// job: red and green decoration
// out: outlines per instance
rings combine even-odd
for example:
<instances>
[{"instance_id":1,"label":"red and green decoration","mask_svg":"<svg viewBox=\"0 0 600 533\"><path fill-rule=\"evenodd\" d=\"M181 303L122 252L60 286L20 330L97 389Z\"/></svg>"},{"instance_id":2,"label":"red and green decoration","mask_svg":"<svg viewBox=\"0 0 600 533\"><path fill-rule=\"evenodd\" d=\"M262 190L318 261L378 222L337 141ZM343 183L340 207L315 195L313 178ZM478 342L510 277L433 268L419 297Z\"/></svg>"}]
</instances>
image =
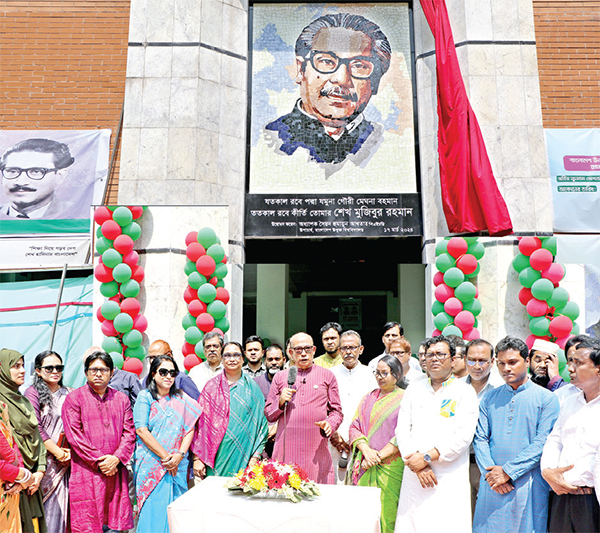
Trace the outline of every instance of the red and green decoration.
<instances>
[{"instance_id":1,"label":"red and green decoration","mask_svg":"<svg viewBox=\"0 0 600 533\"><path fill-rule=\"evenodd\" d=\"M565 344L570 336L579 334L579 327L575 322L580 312L578 304L571 301L568 291L559 285L565 275L565 267L555 261L557 242L555 237L521 237L518 242L519 253L514 259L512 264L518 275L519 281L522 287L519 293L519 300L526 308L531 334L526 341L530 349L536 338L547 340L556 343L564 350Z\"/></svg>"},{"instance_id":2,"label":"red and green decoration","mask_svg":"<svg viewBox=\"0 0 600 533\"><path fill-rule=\"evenodd\" d=\"M203 361L203 348L202 339L207 332L215 331L223 335L229 330L230 324L226 314L226 305L231 297L225 287L224 279L228 273L227 256L218 236L213 229L206 227L196 232L190 232L185 238L187 262L184 269L189 282L183 296L188 308L188 312L182 320L182 325L185 330L185 342L182 348L182 352L184 356L184 366L188 371Z\"/></svg>"},{"instance_id":3,"label":"red and green decoration","mask_svg":"<svg viewBox=\"0 0 600 533\"><path fill-rule=\"evenodd\" d=\"M472 281L478 274L480 270L479 262L485 253L484 245L476 237L453 237L438 241L436 248L436 265L438 272L434 275L435 295L436 300L432 306L435 329L432 335L456 335L466 340L480 338L480 333L477 328L478 324L477 317L481 311L482 307L478 297L478 290Z\"/></svg>"},{"instance_id":4,"label":"red and green decoration","mask_svg":"<svg viewBox=\"0 0 600 533\"><path fill-rule=\"evenodd\" d=\"M98 226L96 233L96 251L101 257L94 271L95 278L100 282L100 292L106 299L98 309L96 315L101 324L101 329L104 336L102 347L112 358L116 367L139 375L143 368L143 363L146 353L142 345L143 335L148 325L147 320L140 312L140 303L137 298L140 292L140 285L144 278L144 269L139 264L139 255L134 249L134 242L141 237L141 228L137 221L143 214L144 208L140 206L102 206L95 209L94 220Z\"/></svg>"}]
</instances>

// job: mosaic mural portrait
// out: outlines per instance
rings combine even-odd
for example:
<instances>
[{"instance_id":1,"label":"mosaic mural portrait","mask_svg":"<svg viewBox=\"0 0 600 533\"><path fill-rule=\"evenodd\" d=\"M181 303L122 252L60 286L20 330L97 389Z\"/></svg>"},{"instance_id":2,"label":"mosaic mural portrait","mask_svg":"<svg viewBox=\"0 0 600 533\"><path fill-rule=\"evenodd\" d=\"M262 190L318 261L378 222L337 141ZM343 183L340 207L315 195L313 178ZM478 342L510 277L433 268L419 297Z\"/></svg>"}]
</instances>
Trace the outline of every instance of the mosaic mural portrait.
<instances>
[{"instance_id":1,"label":"mosaic mural portrait","mask_svg":"<svg viewBox=\"0 0 600 533\"><path fill-rule=\"evenodd\" d=\"M317 192L353 193L362 192L415 193L416 188L409 20L408 4L402 3L389 4L254 4L253 16L251 152L250 159L250 193L288 193Z\"/></svg>"}]
</instances>

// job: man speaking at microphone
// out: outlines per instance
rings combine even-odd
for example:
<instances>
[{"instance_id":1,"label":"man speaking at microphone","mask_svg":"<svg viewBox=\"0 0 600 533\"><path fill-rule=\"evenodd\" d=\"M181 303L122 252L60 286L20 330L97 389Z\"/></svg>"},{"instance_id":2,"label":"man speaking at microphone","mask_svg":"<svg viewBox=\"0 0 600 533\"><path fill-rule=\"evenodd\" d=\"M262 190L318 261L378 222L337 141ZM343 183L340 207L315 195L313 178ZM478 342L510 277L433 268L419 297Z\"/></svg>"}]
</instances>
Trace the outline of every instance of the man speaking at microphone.
<instances>
[{"instance_id":1,"label":"man speaking at microphone","mask_svg":"<svg viewBox=\"0 0 600 533\"><path fill-rule=\"evenodd\" d=\"M312 337L304 333L298 333L291 337L289 345L289 355L296 361L297 373L295 384L288 386L288 370L277 373L273 380L265 408L265 414L270 424L278 420L278 427L274 446L273 459L284 462L297 464L305 470L310 478L318 483L329 484L335 483L335 479L332 460L328 445L328 438L341 424L343 418L337 382L335 376L330 370L314 365L315 346Z\"/></svg>"}]
</instances>

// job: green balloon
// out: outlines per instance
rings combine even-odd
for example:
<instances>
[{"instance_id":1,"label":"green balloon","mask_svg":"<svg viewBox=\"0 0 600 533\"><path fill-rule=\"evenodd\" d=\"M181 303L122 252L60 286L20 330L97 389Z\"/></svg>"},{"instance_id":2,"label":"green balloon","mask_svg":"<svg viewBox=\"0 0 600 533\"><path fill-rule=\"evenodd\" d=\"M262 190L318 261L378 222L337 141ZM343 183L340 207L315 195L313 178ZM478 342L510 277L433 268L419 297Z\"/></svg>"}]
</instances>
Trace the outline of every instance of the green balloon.
<instances>
[{"instance_id":1,"label":"green balloon","mask_svg":"<svg viewBox=\"0 0 600 533\"><path fill-rule=\"evenodd\" d=\"M140 291L140 286L138 282L132 279L131 279L120 285L120 291L123 296L127 298L131 297L133 298L137 297Z\"/></svg>"},{"instance_id":2,"label":"green balloon","mask_svg":"<svg viewBox=\"0 0 600 533\"><path fill-rule=\"evenodd\" d=\"M570 383L571 377L570 379L570 375L568 371L568 368L565 367L561 373L560 371L560 375L566 382Z\"/></svg>"},{"instance_id":3,"label":"green balloon","mask_svg":"<svg viewBox=\"0 0 600 533\"><path fill-rule=\"evenodd\" d=\"M463 303L463 311L468 311L472 313L475 317L479 315L480 314L482 309L482 305L480 301L479 300L474 298L470 301L466 303Z\"/></svg>"},{"instance_id":4,"label":"green balloon","mask_svg":"<svg viewBox=\"0 0 600 533\"><path fill-rule=\"evenodd\" d=\"M101 313L104 318L108 320L113 320L121 312L120 307L118 303L111 300L107 300L102 304L101 309Z\"/></svg>"},{"instance_id":5,"label":"green balloon","mask_svg":"<svg viewBox=\"0 0 600 533\"><path fill-rule=\"evenodd\" d=\"M455 335L461 338L463 334L461 330L457 326L453 325L447 325L442 331L442 335L446 336L451 335Z\"/></svg>"},{"instance_id":6,"label":"green balloon","mask_svg":"<svg viewBox=\"0 0 600 533\"><path fill-rule=\"evenodd\" d=\"M122 263L122 258L121 254L111 247L110 249L106 250L102 255L102 261L105 266L111 269Z\"/></svg>"},{"instance_id":7,"label":"green balloon","mask_svg":"<svg viewBox=\"0 0 600 533\"><path fill-rule=\"evenodd\" d=\"M569 294L567 290L561 287L556 287L553 291L552 295L547 302L550 307L555 307L556 309L560 309L564 307L568 303L569 299Z\"/></svg>"},{"instance_id":8,"label":"green balloon","mask_svg":"<svg viewBox=\"0 0 600 533\"><path fill-rule=\"evenodd\" d=\"M100 293L107 298L110 298L117 295L119 291L119 287L117 281L109 281L111 282L101 283L100 286Z\"/></svg>"},{"instance_id":9,"label":"green balloon","mask_svg":"<svg viewBox=\"0 0 600 533\"><path fill-rule=\"evenodd\" d=\"M120 283L123 283L131 279L132 271L130 266L125 263L121 263L116 266L113 270L113 276L114 280Z\"/></svg>"},{"instance_id":10,"label":"green balloon","mask_svg":"<svg viewBox=\"0 0 600 533\"><path fill-rule=\"evenodd\" d=\"M228 268L226 264L222 263L218 263L214 271L213 276L217 277L218 279L222 279L226 276L228 272Z\"/></svg>"},{"instance_id":11,"label":"green balloon","mask_svg":"<svg viewBox=\"0 0 600 533\"><path fill-rule=\"evenodd\" d=\"M528 257L523 254L519 253L512 261L512 265L515 270L516 271L520 273L522 270L530 266L529 259L529 257Z\"/></svg>"},{"instance_id":12,"label":"green balloon","mask_svg":"<svg viewBox=\"0 0 600 533\"><path fill-rule=\"evenodd\" d=\"M220 279L221 280L218 280L215 286L217 288L221 288L225 287L225 283L224 280Z\"/></svg>"},{"instance_id":13,"label":"green balloon","mask_svg":"<svg viewBox=\"0 0 600 533\"><path fill-rule=\"evenodd\" d=\"M206 253L214 259L215 263L220 263L225 256L225 251L223 247L219 244L213 244L207 249Z\"/></svg>"},{"instance_id":14,"label":"green balloon","mask_svg":"<svg viewBox=\"0 0 600 533\"><path fill-rule=\"evenodd\" d=\"M125 313L121 313L114 319L113 323L115 330L121 333L125 333L131 330L133 326L133 319L129 314Z\"/></svg>"},{"instance_id":15,"label":"green balloon","mask_svg":"<svg viewBox=\"0 0 600 533\"><path fill-rule=\"evenodd\" d=\"M557 238L553 236L551 237L542 238L542 248L547 250L550 251L553 256L556 256L557 252Z\"/></svg>"},{"instance_id":16,"label":"green balloon","mask_svg":"<svg viewBox=\"0 0 600 533\"><path fill-rule=\"evenodd\" d=\"M115 352L122 353L123 349L122 345L116 337L105 337L102 342L101 346L104 351L108 353Z\"/></svg>"},{"instance_id":17,"label":"green balloon","mask_svg":"<svg viewBox=\"0 0 600 533\"><path fill-rule=\"evenodd\" d=\"M118 352L109 352L109 356L110 355L114 365L117 368L122 369L123 363L124 363L124 359L122 354Z\"/></svg>"},{"instance_id":18,"label":"green balloon","mask_svg":"<svg viewBox=\"0 0 600 533\"><path fill-rule=\"evenodd\" d=\"M565 367L566 367L567 363L566 357L564 352L562 349L558 351L557 356L559 369L559 373L561 373Z\"/></svg>"},{"instance_id":19,"label":"green balloon","mask_svg":"<svg viewBox=\"0 0 600 533\"><path fill-rule=\"evenodd\" d=\"M196 326L196 319L191 314L187 313L183 318L182 320L182 324L183 328L187 330L187 329L191 327Z\"/></svg>"},{"instance_id":20,"label":"green balloon","mask_svg":"<svg viewBox=\"0 0 600 533\"><path fill-rule=\"evenodd\" d=\"M453 323L453 317L445 312L441 312L434 317L434 324L437 329L441 331L447 326Z\"/></svg>"},{"instance_id":21,"label":"green balloon","mask_svg":"<svg viewBox=\"0 0 600 533\"><path fill-rule=\"evenodd\" d=\"M196 271L193 271L188 277L188 285L194 289L199 289L202 285L206 284L207 280L205 276Z\"/></svg>"},{"instance_id":22,"label":"green balloon","mask_svg":"<svg viewBox=\"0 0 600 533\"><path fill-rule=\"evenodd\" d=\"M203 360L204 360L205 356L204 357L203 344L201 343L197 343L194 350L196 355Z\"/></svg>"},{"instance_id":23,"label":"green balloon","mask_svg":"<svg viewBox=\"0 0 600 533\"><path fill-rule=\"evenodd\" d=\"M469 279L476 277L479 273L481 269L481 267L480 263L478 263L475 270L470 274L466 274L465 276L468 280Z\"/></svg>"},{"instance_id":24,"label":"green balloon","mask_svg":"<svg viewBox=\"0 0 600 533\"><path fill-rule=\"evenodd\" d=\"M450 268L455 267L455 259L451 255L447 253L443 253L436 257L435 263L437 268L440 272L444 273Z\"/></svg>"},{"instance_id":25,"label":"green balloon","mask_svg":"<svg viewBox=\"0 0 600 533\"><path fill-rule=\"evenodd\" d=\"M143 361L146 355L146 352L143 346L139 346L135 347L130 347L125 350L125 357L132 357L140 360Z\"/></svg>"},{"instance_id":26,"label":"green balloon","mask_svg":"<svg viewBox=\"0 0 600 533\"><path fill-rule=\"evenodd\" d=\"M208 313L216 320L221 318L225 316L226 312L226 306L223 302L218 300L215 300L209 304L208 303L207 309Z\"/></svg>"},{"instance_id":27,"label":"green balloon","mask_svg":"<svg viewBox=\"0 0 600 533\"><path fill-rule=\"evenodd\" d=\"M206 227L199 230L197 235L197 239L200 244L206 249L207 249L214 244L217 243L217 237L215 232L212 228Z\"/></svg>"},{"instance_id":28,"label":"green balloon","mask_svg":"<svg viewBox=\"0 0 600 533\"><path fill-rule=\"evenodd\" d=\"M478 328L478 319L476 318L474 318L474 323L473 327L476 328Z\"/></svg>"},{"instance_id":29,"label":"green balloon","mask_svg":"<svg viewBox=\"0 0 600 533\"><path fill-rule=\"evenodd\" d=\"M224 333L227 333L230 327L230 323L226 316L214 322L215 323L215 327L219 329Z\"/></svg>"},{"instance_id":30,"label":"green balloon","mask_svg":"<svg viewBox=\"0 0 600 533\"><path fill-rule=\"evenodd\" d=\"M184 271L186 275L186 276L190 276L193 272L196 272L196 263L188 259L184 267Z\"/></svg>"},{"instance_id":31,"label":"green balloon","mask_svg":"<svg viewBox=\"0 0 600 533\"><path fill-rule=\"evenodd\" d=\"M570 301L565 304L565 306L560 309L559 313L568 317L574 322L578 318L580 314L580 310L578 305L575 301Z\"/></svg>"},{"instance_id":32,"label":"green balloon","mask_svg":"<svg viewBox=\"0 0 600 533\"><path fill-rule=\"evenodd\" d=\"M215 287L209 283L204 283L198 290L198 298L203 302L207 304L215 300L217 291Z\"/></svg>"},{"instance_id":33,"label":"green balloon","mask_svg":"<svg viewBox=\"0 0 600 533\"><path fill-rule=\"evenodd\" d=\"M114 212L117 208L119 206L109 205L111 206L108 205L106 206L109 210Z\"/></svg>"},{"instance_id":34,"label":"green balloon","mask_svg":"<svg viewBox=\"0 0 600 533\"><path fill-rule=\"evenodd\" d=\"M543 316L541 317L535 317L530 320L529 328L532 334L539 336L547 336L549 333L549 328L550 320Z\"/></svg>"},{"instance_id":35,"label":"green balloon","mask_svg":"<svg viewBox=\"0 0 600 533\"><path fill-rule=\"evenodd\" d=\"M112 247L113 241L112 241L108 239L103 236L101 236L97 238L96 243L96 251L101 255Z\"/></svg>"},{"instance_id":36,"label":"green balloon","mask_svg":"<svg viewBox=\"0 0 600 533\"><path fill-rule=\"evenodd\" d=\"M434 316L438 315L440 313L444 312L444 307L443 303L436 300L432 305L431 311Z\"/></svg>"},{"instance_id":37,"label":"green balloon","mask_svg":"<svg viewBox=\"0 0 600 533\"><path fill-rule=\"evenodd\" d=\"M134 329L132 329L123 335L123 342L126 346L131 347L136 347L141 345L143 338L142 333Z\"/></svg>"},{"instance_id":38,"label":"green balloon","mask_svg":"<svg viewBox=\"0 0 600 533\"><path fill-rule=\"evenodd\" d=\"M123 206L119 206L113 213L113 219L119 226L124 227L129 225L133 220L133 216L129 208Z\"/></svg>"},{"instance_id":39,"label":"green balloon","mask_svg":"<svg viewBox=\"0 0 600 533\"><path fill-rule=\"evenodd\" d=\"M459 268L455 267L450 267L445 273L443 277L444 283L450 287L455 288L459 286L465 279L463 272Z\"/></svg>"},{"instance_id":40,"label":"green balloon","mask_svg":"<svg viewBox=\"0 0 600 533\"><path fill-rule=\"evenodd\" d=\"M534 283L541 278L541 272L537 271L530 267L525 267L519 274L519 281L522 286L527 288L531 288Z\"/></svg>"},{"instance_id":41,"label":"green balloon","mask_svg":"<svg viewBox=\"0 0 600 533\"><path fill-rule=\"evenodd\" d=\"M465 281L458 286L455 290L454 294L456 298L460 300L461 302L465 303L469 302L474 299L477 292L476 288L470 281Z\"/></svg>"},{"instance_id":42,"label":"green balloon","mask_svg":"<svg viewBox=\"0 0 600 533\"><path fill-rule=\"evenodd\" d=\"M470 246L478 242L478 237L474 236L466 237L463 236L463 238L467 243Z\"/></svg>"},{"instance_id":43,"label":"green balloon","mask_svg":"<svg viewBox=\"0 0 600 533\"><path fill-rule=\"evenodd\" d=\"M97 226L95 234L96 234L96 238L98 239L103 236L102 231L101 225L99 225Z\"/></svg>"},{"instance_id":44,"label":"green balloon","mask_svg":"<svg viewBox=\"0 0 600 533\"><path fill-rule=\"evenodd\" d=\"M485 248L482 242L476 242L474 243L469 245L467 254L468 253L469 253L475 256L477 260L481 260L483 257L485 253Z\"/></svg>"},{"instance_id":45,"label":"green balloon","mask_svg":"<svg viewBox=\"0 0 600 533\"><path fill-rule=\"evenodd\" d=\"M573 327L571 331L571 334L574 335L579 335L580 333L580 329L579 324L575 323L573 323Z\"/></svg>"},{"instance_id":46,"label":"green balloon","mask_svg":"<svg viewBox=\"0 0 600 533\"><path fill-rule=\"evenodd\" d=\"M442 254L447 253L448 240L443 239L437 242L435 249L436 256L438 256Z\"/></svg>"},{"instance_id":47,"label":"green balloon","mask_svg":"<svg viewBox=\"0 0 600 533\"><path fill-rule=\"evenodd\" d=\"M203 334L198 327L194 326L189 328L185 332L185 340L190 344L194 345L201 341L203 337Z\"/></svg>"},{"instance_id":48,"label":"green balloon","mask_svg":"<svg viewBox=\"0 0 600 533\"><path fill-rule=\"evenodd\" d=\"M131 222L122 228L122 234L128 235L134 241L140 238L141 234L141 228L137 222Z\"/></svg>"},{"instance_id":49,"label":"green balloon","mask_svg":"<svg viewBox=\"0 0 600 533\"><path fill-rule=\"evenodd\" d=\"M531 287L531 292L535 299L546 301L553 295L554 289L554 285L549 279L542 278L535 281Z\"/></svg>"}]
</instances>

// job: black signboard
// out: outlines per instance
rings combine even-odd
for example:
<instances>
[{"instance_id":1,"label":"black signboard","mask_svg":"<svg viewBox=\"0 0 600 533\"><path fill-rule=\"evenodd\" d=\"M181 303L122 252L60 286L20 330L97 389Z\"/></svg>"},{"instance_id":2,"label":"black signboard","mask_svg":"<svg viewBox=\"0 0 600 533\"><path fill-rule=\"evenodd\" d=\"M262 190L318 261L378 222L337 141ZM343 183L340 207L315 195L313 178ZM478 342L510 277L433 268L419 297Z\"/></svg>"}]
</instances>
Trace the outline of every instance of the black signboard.
<instances>
[{"instance_id":1,"label":"black signboard","mask_svg":"<svg viewBox=\"0 0 600 533\"><path fill-rule=\"evenodd\" d=\"M377 237L418 236L422 235L422 224L419 198L419 194L390 194L386 193L366 194L320 194L246 194L246 226L245 234L246 238L261 237L287 237L291 238L304 237L316 238L327 237Z\"/></svg>"}]
</instances>

